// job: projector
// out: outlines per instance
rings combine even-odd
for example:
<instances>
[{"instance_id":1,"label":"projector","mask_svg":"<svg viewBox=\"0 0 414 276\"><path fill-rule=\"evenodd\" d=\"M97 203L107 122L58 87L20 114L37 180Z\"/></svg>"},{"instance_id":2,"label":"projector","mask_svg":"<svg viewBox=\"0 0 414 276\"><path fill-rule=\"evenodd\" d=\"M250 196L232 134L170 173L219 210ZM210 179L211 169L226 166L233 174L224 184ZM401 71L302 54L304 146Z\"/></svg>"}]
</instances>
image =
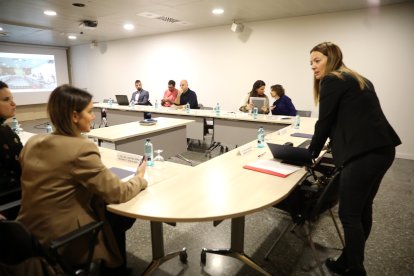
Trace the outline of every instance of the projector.
<instances>
[{"instance_id":1,"label":"projector","mask_svg":"<svg viewBox=\"0 0 414 276\"><path fill-rule=\"evenodd\" d=\"M231 31L236 32L234 33L238 33L243 32L244 28L244 25L240 23L233 23L231 26Z\"/></svg>"},{"instance_id":2,"label":"projector","mask_svg":"<svg viewBox=\"0 0 414 276\"><path fill-rule=\"evenodd\" d=\"M82 28L89 29L93 29L97 28L98 22L94 20L84 20L80 23L79 27Z\"/></svg>"}]
</instances>

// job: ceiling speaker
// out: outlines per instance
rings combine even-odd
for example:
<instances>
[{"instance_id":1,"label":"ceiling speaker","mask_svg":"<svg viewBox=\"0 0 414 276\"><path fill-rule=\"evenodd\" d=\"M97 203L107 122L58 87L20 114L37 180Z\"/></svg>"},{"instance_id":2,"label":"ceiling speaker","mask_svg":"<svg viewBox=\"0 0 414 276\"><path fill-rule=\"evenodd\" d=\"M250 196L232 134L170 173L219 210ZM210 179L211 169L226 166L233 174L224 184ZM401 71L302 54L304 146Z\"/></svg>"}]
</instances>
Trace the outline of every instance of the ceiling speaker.
<instances>
[{"instance_id":1,"label":"ceiling speaker","mask_svg":"<svg viewBox=\"0 0 414 276\"><path fill-rule=\"evenodd\" d=\"M242 32L244 28L244 25L240 23L233 23L231 26L231 31L236 32L234 33Z\"/></svg>"}]
</instances>

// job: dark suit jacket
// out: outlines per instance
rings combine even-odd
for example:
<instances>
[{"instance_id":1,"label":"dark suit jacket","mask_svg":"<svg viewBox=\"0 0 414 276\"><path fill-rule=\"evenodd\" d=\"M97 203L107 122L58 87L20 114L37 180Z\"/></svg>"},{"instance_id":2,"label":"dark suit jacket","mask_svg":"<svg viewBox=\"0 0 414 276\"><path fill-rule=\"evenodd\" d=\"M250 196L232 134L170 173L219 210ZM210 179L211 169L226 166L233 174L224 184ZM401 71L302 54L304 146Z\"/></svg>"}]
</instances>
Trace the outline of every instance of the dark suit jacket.
<instances>
[{"instance_id":1,"label":"dark suit jacket","mask_svg":"<svg viewBox=\"0 0 414 276\"><path fill-rule=\"evenodd\" d=\"M145 105L148 104L149 98L149 92L143 89L142 89L140 94L139 95L138 100L135 104L141 105ZM139 91L134 91L136 92L133 92L131 97L131 101L135 100L136 95L138 92Z\"/></svg>"},{"instance_id":2,"label":"dark suit jacket","mask_svg":"<svg viewBox=\"0 0 414 276\"><path fill-rule=\"evenodd\" d=\"M377 96L374 87L371 82L367 80L368 86L362 92L357 80L350 75L344 74L342 79L335 76L325 76L321 82L319 109L319 118L315 126L315 132L309 148L314 158L318 155L329 136L334 161L336 166L342 166L354 158L379 148L399 145L401 142L398 136L387 120L382 110Z\"/></svg>"}]
</instances>

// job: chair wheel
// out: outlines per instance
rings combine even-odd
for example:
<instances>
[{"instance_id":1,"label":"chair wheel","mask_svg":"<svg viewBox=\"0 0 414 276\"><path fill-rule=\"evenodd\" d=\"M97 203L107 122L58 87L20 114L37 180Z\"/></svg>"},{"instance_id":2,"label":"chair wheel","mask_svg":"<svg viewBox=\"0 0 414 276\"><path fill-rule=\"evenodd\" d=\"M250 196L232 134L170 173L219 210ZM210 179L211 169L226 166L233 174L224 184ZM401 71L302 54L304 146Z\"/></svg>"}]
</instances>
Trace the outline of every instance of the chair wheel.
<instances>
[{"instance_id":1,"label":"chair wheel","mask_svg":"<svg viewBox=\"0 0 414 276\"><path fill-rule=\"evenodd\" d=\"M183 251L180 252L179 257L181 262L183 263L187 263L187 260L188 256L185 248L184 247Z\"/></svg>"},{"instance_id":2,"label":"chair wheel","mask_svg":"<svg viewBox=\"0 0 414 276\"><path fill-rule=\"evenodd\" d=\"M202 249L200 257L201 258L200 260L203 266L204 265L206 264L206 253L205 249Z\"/></svg>"}]
</instances>

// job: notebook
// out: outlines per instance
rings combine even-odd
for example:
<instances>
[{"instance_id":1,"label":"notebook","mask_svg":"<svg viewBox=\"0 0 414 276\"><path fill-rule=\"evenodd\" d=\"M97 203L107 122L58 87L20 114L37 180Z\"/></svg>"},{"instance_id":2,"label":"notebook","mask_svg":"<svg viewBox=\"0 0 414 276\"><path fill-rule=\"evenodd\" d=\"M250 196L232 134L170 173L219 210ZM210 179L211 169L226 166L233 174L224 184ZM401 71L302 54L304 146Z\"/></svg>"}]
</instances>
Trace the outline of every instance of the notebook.
<instances>
[{"instance_id":1,"label":"notebook","mask_svg":"<svg viewBox=\"0 0 414 276\"><path fill-rule=\"evenodd\" d=\"M267 143L268 146L272 153L273 157L280 160L284 163L286 163L300 166L311 165L313 164L312 158L310 152L305 148L300 148L287 145L281 145L277 144Z\"/></svg>"},{"instance_id":2,"label":"notebook","mask_svg":"<svg viewBox=\"0 0 414 276\"><path fill-rule=\"evenodd\" d=\"M129 103L127 95L115 95L118 105L129 105Z\"/></svg>"}]
</instances>

